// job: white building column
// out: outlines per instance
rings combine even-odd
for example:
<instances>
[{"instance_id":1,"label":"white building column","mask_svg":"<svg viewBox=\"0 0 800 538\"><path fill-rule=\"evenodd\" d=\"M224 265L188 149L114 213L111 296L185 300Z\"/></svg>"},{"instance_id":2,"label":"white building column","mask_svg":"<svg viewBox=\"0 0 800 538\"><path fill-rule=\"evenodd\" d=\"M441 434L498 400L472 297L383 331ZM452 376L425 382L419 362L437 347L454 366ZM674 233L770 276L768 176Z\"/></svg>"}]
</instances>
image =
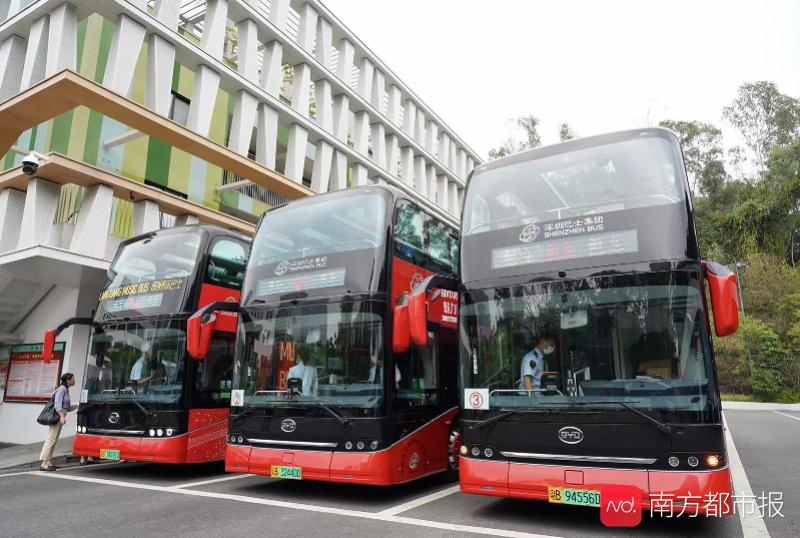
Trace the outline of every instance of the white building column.
<instances>
[{"instance_id":1,"label":"white building column","mask_svg":"<svg viewBox=\"0 0 800 538\"><path fill-rule=\"evenodd\" d=\"M347 188L347 179L348 167L347 156L343 153L337 150L334 150L329 185L328 187L329 191L341 190L342 189Z\"/></svg>"},{"instance_id":2,"label":"white building column","mask_svg":"<svg viewBox=\"0 0 800 538\"><path fill-rule=\"evenodd\" d=\"M277 138L278 136L279 112L266 103L259 103L258 108L256 154L256 162L270 169L275 170L276 166Z\"/></svg>"},{"instance_id":3,"label":"white building column","mask_svg":"<svg viewBox=\"0 0 800 538\"><path fill-rule=\"evenodd\" d=\"M282 59L283 55L283 47L281 43L277 41L273 41L264 45L263 61L260 84L263 89L269 94L275 97L279 96L281 85L283 78Z\"/></svg>"},{"instance_id":4,"label":"white building column","mask_svg":"<svg viewBox=\"0 0 800 538\"><path fill-rule=\"evenodd\" d=\"M200 46L217 60L222 60L227 22L228 0L207 0L205 16Z\"/></svg>"},{"instance_id":5,"label":"white building column","mask_svg":"<svg viewBox=\"0 0 800 538\"><path fill-rule=\"evenodd\" d=\"M310 67L306 64L299 64L294 66L294 78L290 95L292 107L305 116L309 116L310 100L310 81L311 72Z\"/></svg>"},{"instance_id":6,"label":"white building column","mask_svg":"<svg viewBox=\"0 0 800 538\"><path fill-rule=\"evenodd\" d=\"M414 165L414 151L412 147L407 146L400 149L401 161L400 167L402 175L402 180L409 185L413 187L414 185L415 174Z\"/></svg>"},{"instance_id":7,"label":"white building column","mask_svg":"<svg viewBox=\"0 0 800 538\"><path fill-rule=\"evenodd\" d=\"M329 143L324 140L318 140L316 147L316 153L313 166L311 182L311 188L314 192L321 193L328 192L331 173L331 169L334 149Z\"/></svg>"},{"instance_id":8,"label":"white building column","mask_svg":"<svg viewBox=\"0 0 800 538\"><path fill-rule=\"evenodd\" d=\"M438 136L438 125L433 121L431 120L427 122L425 145L428 152L434 155L436 151L436 147Z\"/></svg>"},{"instance_id":9,"label":"white building column","mask_svg":"<svg viewBox=\"0 0 800 538\"><path fill-rule=\"evenodd\" d=\"M446 210L449 208L448 202L448 181L446 175L437 175L436 179L438 200L437 199L438 205Z\"/></svg>"},{"instance_id":10,"label":"white building column","mask_svg":"<svg viewBox=\"0 0 800 538\"><path fill-rule=\"evenodd\" d=\"M14 96L19 93L25 61L26 41L21 37L17 35L11 35L0 44L0 102Z\"/></svg>"},{"instance_id":11,"label":"white building column","mask_svg":"<svg viewBox=\"0 0 800 538\"><path fill-rule=\"evenodd\" d=\"M439 136L438 153L438 159L445 167L449 167L449 163L450 143L449 136L445 132L441 132Z\"/></svg>"},{"instance_id":12,"label":"white building column","mask_svg":"<svg viewBox=\"0 0 800 538\"><path fill-rule=\"evenodd\" d=\"M385 76L380 70L376 69L375 68L372 82L371 103L379 112L384 113Z\"/></svg>"},{"instance_id":13,"label":"white building column","mask_svg":"<svg viewBox=\"0 0 800 538\"><path fill-rule=\"evenodd\" d=\"M381 168L388 169L387 164L386 139L385 132L385 127L382 122L372 123L371 127L372 158Z\"/></svg>"},{"instance_id":14,"label":"white building column","mask_svg":"<svg viewBox=\"0 0 800 538\"><path fill-rule=\"evenodd\" d=\"M175 222L175 226L179 226L190 225L199 223L199 219L194 215L180 215L176 217Z\"/></svg>"},{"instance_id":15,"label":"white building column","mask_svg":"<svg viewBox=\"0 0 800 538\"><path fill-rule=\"evenodd\" d=\"M414 159L414 187L423 197L428 198L429 196L427 175L425 158L421 156L416 156Z\"/></svg>"},{"instance_id":16,"label":"white building column","mask_svg":"<svg viewBox=\"0 0 800 538\"><path fill-rule=\"evenodd\" d=\"M153 12L153 17L169 28L174 31L177 30L179 18L180 2L173 0L155 0Z\"/></svg>"},{"instance_id":17,"label":"white building column","mask_svg":"<svg viewBox=\"0 0 800 538\"><path fill-rule=\"evenodd\" d=\"M132 217L133 231L134 236L160 229L160 210L157 203L149 200L145 200L133 204L133 213Z\"/></svg>"},{"instance_id":18,"label":"white building column","mask_svg":"<svg viewBox=\"0 0 800 538\"><path fill-rule=\"evenodd\" d=\"M98 258L104 258L110 225L110 221L113 205L113 188L101 184L86 188L70 245L70 250Z\"/></svg>"},{"instance_id":19,"label":"white building column","mask_svg":"<svg viewBox=\"0 0 800 538\"><path fill-rule=\"evenodd\" d=\"M352 81L352 72L354 57L354 47L350 41L346 39L342 39L339 44L338 49L338 55L336 71L336 76L347 85L350 86Z\"/></svg>"},{"instance_id":20,"label":"white building column","mask_svg":"<svg viewBox=\"0 0 800 538\"><path fill-rule=\"evenodd\" d=\"M317 22L316 35L315 57L326 69L330 69L332 58L332 27L331 23L322 17L319 17Z\"/></svg>"},{"instance_id":21,"label":"white building column","mask_svg":"<svg viewBox=\"0 0 800 538\"><path fill-rule=\"evenodd\" d=\"M370 127L369 122L369 115L367 111L359 111L354 114L354 120L352 134L354 148L365 156L368 154L368 149L369 131Z\"/></svg>"},{"instance_id":22,"label":"white building column","mask_svg":"<svg viewBox=\"0 0 800 538\"><path fill-rule=\"evenodd\" d=\"M200 65L197 70L194 81L192 94L188 112L187 127L203 136L208 136L212 115L216 100L221 76L208 66Z\"/></svg>"},{"instance_id":23,"label":"white building column","mask_svg":"<svg viewBox=\"0 0 800 538\"><path fill-rule=\"evenodd\" d=\"M458 216L460 207L458 205L458 186L456 182L450 181L448 183L448 205L447 209L453 216Z\"/></svg>"},{"instance_id":24,"label":"white building column","mask_svg":"<svg viewBox=\"0 0 800 538\"><path fill-rule=\"evenodd\" d=\"M5 253L16 249L19 241L20 231L20 223L22 222L26 199L26 193L12 188L6 188L0 192L0 253Z\"/></svg>"},{"instance_id":25,"label":"white building column","mask_svg":"<svg viewBox=\"0 0 800 538\"><path fill-rule=\"evenodd\" d=\"M147 79L145 89L145 103L146 107L166 117L169 113L171 104L171 89L175 55L175 46L154 33L148 37L147 62Z\"/></svg>"},{"instance_id":26,"label":"white building column","mask_svg":"<svg viewBox=\"0 0 800 538\"><path fill-rule=\"evenodd\" d=\"M438 190L436 172L435 166L431 165L426 165L426 178L428 198L433 201L437 203L439 198L438 194Z\"/></svg>"},{"instance_id":27,"label":"white building column","mask_svg":"<svg viewBox=\"0 0 800 538\"><path fill-rule=\"evenodd\" d=\"M289 10L290 0L271 0L268 20L280 30L285 31Z\"/></svg>"},{"instance_id":28,"label":"white building column","mask_svg":"<svg viewBox=\"0 0 800 538\"><path fill-rule=\"evenodd\" d=\"M390 121L397 126L400 126L401 104L402 93L399 87L395 85L391 85L388 92L387 111L387 115Z\"/></svg>"},{"instance_id":29,"label":"white building column","mask_svg":"<svg viewBox=\"0 0 800 538\"><path fill-rule=\"evenodd\" d=\"M466 160L465 178L471 173L475 166L475 162L473 158L469 155Z\"/></svg>"},{"instance_id":30,"label":"white building column","mask_svg":"<svg viewBox=\"0 0 800 538\"><path fill-rule=\"evenodd\" d=\"M77 60L77 14L75 6L68 3L63 3L51 11L49 18L47 53L45 76L46 78L64 69L76 70Z\"/></svg>"},{"instance_id":31,"label":"white building column","mask_svg":"<svg viewBox=\"0 0 800 538\"><path fill-rule=\"evenodd\" d=\"M304 127L298 124L292 124L289 128L288 145L284 175L298 183L302 183L308 140L308 132Z\"/></svg>"},{"instance_id":32,"label":"white building column","mask_svg":"<svg viewBox=\"0 0 800 538\"><path fill-rule=\"evenodd\" d=\"M258 101L256 97L244 90L240 90L236 95L236 99L234 109L232 116L230 134L228 143L228 147L240 155L247 156L249 151L253 128L256 120L256 116Z\"/></svg>"},{"instance_id":33,"label":"white building column","mask_svg":"<svg viewBox=\"0 0 800 538\"><path fill-rule=\"evenodd\" d=\"M403 118L403 129L411 138L416 138L416 131L417 107L413 100L407 98L404 103Z\"/></svg>"},{"instance_id":34,"label":"white building column","mask_svg":"<svg viewBox=\"0 0 800 538\"><path fill-rule=\"evenodd\" d=\"M131 86L135 69L146 32L145 27L125 15L120 15L114 28L111 46L109 53L103 80L103 85L122 96L127 96ZM51 15L51 34L53 28ZM172 72L170 68L170 85Z\"/></svg>"},{"instance_id":35,"label":"white building column","mask_svg":"<svg viewBox=\"0 0 800 538\"><path fill-rule=\"evenodd\" d=\"M387 153L386 160L386 169L391 175L396 176L398 175L398 165L400 158L400 151L398 137L393 134L386 136L386 149Z\"/></svg>"},{"instance_id":36,"label":"white building column","mask_svg":"<svg viewBox=\"0 0 800 538\"><path fill-rule=\"evenodd\" d=\"M351 186L352 187L369 185L368 172L367 168L363 165L359 163L355 163L352 167Z\"/></svg>"},{"instance_id":37,"label":"white building column","mask_svg":"<svg viewBox=\"0 0 800 538\"><path fill-rule=\"evenodd\" d=\"M27 189L19 233L17 249L21 249L39 245L48 245L51 234L51 230L58 206L60 191L60 185L50 182L38 177L34 177L28 181Z\"/></svg>"},{"instance_id":38,"label":"white building column","mask_svg":"<svg viewBox=\"0 0 800 538\"><path fill-rule=\"evenodd\" d=\"M49 15L45 15L32 22L27 41L27 45L21 81L21 90L24 90L36 84L45 78L45 73L47 58L49 23Z\"/></svg>"},{"instance_id":39,"label":"white building column","mask_svg":"<svg viewBox=\"0 0 800 538\"><path fill-rule=\"evenodd\" d=\"M416 124L414 132L414 137L417 142L422 145L425 145L426 141L426 117L425 113L421 108L417 108L417 115Z\"/></svg>"},{"instance_id":40,"label":"white building column","mask_svg":"<svg viewBox=\"0 0 800 538\"><path fill-rule=\"evenodd\" d=\"M315 8L310 3L306 3L299 7L299 14L300 18L297 37L298 45L304 49L309 53L313 53L314 40L316 33L318 14Z\"/></svg>"},{"instance_id":41,"label":"white building column","mask_svg":"<svg viewBox=\"0 0 800 538\"><path fill-rule=\"evenodd\" d=\"M334 97L333 110L333 123L334 135L340 140L346 143L348 137L350 117L349 98L346 94L341 94Z\"/></svg>"},{"instance_id":42,"label":"white building column","mask_svg":"<svg viewBox=\"0 0 800 538\"><path fill-rule=\"evenodd\" d=\"M372 101L371 97L372 95L373 85L374 67L371 61L366 57L361 59L359 66L359 76L357 92L362 97L368 102Z\"/></svg>"},{"instance_id":43,"label":"white building column","mask_svg":"<svg viewBox=\"0 0 800 538\"><path fill-rule=\"evenodd\" d=\"M238 72L251 82L258 83L259 68L258 67L258 30L255 22L249 19L241 20L237 25L238 35L238 51L237 68Z\"/></svg>"},{"instance_id":44,"label":"white building column","mask_svg":"<svg viewBox=\"0 0 800 538\"><path fill-rule=\"evenodd\" d=\"M460 147L457 151L457 160L456 173L460 179L465 179L467 174L466 169L466 151Z\"/></svg>"},{"instance_id":45,"label":"white building column","mask_svg":"<svg viewBox=\"0 0 800 538\"><path fill-rule=\"evenodd\" d=\"M323 78L315 81L314 86L315 95L316 117L317 124L329 133L334 133L334 109L331 84L329 80Z\"/></svg>"}]
</instances>

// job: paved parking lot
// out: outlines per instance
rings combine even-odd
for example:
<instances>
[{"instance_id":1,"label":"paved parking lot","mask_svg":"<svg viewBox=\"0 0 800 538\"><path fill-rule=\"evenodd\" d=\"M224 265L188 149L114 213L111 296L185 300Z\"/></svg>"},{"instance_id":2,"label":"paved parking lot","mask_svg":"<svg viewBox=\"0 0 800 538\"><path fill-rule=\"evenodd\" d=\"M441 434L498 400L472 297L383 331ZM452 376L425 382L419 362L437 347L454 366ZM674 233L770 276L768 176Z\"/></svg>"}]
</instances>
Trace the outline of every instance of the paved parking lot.
<instances>
[{"instance_id":1,"label":"paved parking lot","mask_svg":"<svg viewBox=\"0 0 800 538\"><path fill-rule=\"evenodd\" d=\"M273 536L404 536L598 536L800 536L800 498L794 489L800 467L800 455L796 449L800 436L800 413L765 411L726 411L726 417L741 467L733 470L737 495L749 489L756 497L762 492L782 492L781 517L677 518L647 518L636 529L607 529L600 523L597 509L562 506L517 500L459 494L457 485L437 476L399 487L379 488L337 484L273 480L260 476L225 474L221 464L182 467L124 462L62 469L55 473L3 471L0 480L0 536L50 536L57 528L59 536L140 536L162 534L178 536L194 534L242 536L258 533ZM737 463L731 450L732 467Z\"/></svg>"}]
</instances>

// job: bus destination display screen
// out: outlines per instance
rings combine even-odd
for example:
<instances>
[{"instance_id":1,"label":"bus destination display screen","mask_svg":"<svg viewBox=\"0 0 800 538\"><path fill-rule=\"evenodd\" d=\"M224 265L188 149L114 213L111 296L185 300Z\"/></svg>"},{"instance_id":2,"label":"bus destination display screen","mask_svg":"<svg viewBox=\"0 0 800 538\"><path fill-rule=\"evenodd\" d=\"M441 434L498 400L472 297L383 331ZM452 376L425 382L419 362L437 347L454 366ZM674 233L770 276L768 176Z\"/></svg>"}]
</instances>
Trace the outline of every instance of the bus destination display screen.
<instances>
[{"instance_id":1,"label":"bus destination display screen","mask_svg":"<svg viewBox=\"0 0 800 538\"><path fill-rule=\"evenodd\" d=\"M345 268L334 269L308 272L300 274L268 278L259 280L257 286L257 296L263 296L325 288L332 287L343 286L345 282Z\"/></svg>"}]
</instances>

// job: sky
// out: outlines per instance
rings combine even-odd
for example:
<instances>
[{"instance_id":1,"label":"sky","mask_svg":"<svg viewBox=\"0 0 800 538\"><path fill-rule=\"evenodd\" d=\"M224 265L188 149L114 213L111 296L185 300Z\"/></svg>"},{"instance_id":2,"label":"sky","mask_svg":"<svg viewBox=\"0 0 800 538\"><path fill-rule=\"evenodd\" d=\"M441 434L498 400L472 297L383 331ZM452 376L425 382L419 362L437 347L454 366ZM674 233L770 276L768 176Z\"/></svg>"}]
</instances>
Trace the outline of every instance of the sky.
<instances>
[{"instance_id":1,"label":"sky","mask_svg":"<svg viewBox=\"0 0 800 538\"><path fill-rule=\"evenodd\" d=\"M540 119L543 144L558 142L558 125L566 121L580 136L657 124L664 119L708 121L722 128L726 147L742 143L735 130L722 120L722 107L731 104L741 83L760 80L774 80L781 92L800 98L800 0L719 1L715 0L624 1L542 0L323 0L326 6L483 158L510 136L522 137L513 127L513 118L531 114Z\"/></svg>"}]
</instances>

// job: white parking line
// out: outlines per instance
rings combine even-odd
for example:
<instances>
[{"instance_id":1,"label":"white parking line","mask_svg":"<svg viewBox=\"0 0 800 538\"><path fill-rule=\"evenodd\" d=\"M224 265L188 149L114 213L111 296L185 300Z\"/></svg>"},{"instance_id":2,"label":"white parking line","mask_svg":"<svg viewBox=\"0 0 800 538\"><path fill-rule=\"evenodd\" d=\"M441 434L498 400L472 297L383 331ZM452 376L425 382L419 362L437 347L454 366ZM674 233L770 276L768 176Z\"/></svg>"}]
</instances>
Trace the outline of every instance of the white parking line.
<instances>
[{"instance_id":1,"label":"white parking line","mask_svg":"<svg viewBox=\"0 0 800 538\"><path fill-rule=\"evenodd\" d=\"M147 490L240 502L335 515L417 526L437 529L511 538L558 538L552 536L493 528L454 524L405 517L323 506L260 498L241 495L228 494L187 489L177 489L173 487L143 484L70 475L34 471L29 473L34 476L70 480L104 485Z\"/></svg>"},{"instance_id":2,"label":"white parking line","mask_svg":"<svg viewBox=\"0 0 800 538\"><path fill-rule=\"evenodd\" d=\"M391 516L407 511L448 496L459 491L460 486L456 485L436 492L390 508L379 512L378 515Z\"/></svg>"},{"instance_id":3,"label":"white parking line","mask_svg":"<svg viewBox=\"0 0 800 538\"><path fill-rule=\"evenodd\" d=\"M800 421L800 417L777 411L774 410L773 412L786 417L796 420Z\"/></svg>"},{"instance_id":4,"label":"white parking line","mask_svg":"<svg viewBox=\"0 0 800 538\"><path fill-rule=\"evenodd\" d=\"M13 472L5 474L0 474L0 478L6 477L10 477L24 475L32 474L32 471L24 471L20 472Z\"/></svg>"},{"instance_id":5,"label":"white parking line","mask_svg":"<svg viewBox=\"0 0 800 538\"><path fill-rule=\"evenodd\" d=\"M193 487L198 486L232 480L254 476L256 476L252 474L229 474L219 478L211 479L187 483L178 485L170 486L170 488L177 489Z\"/></svg>"},{"instance_id":6,"label":"white parking line","mask_svg":"<svg viewBox=\"0 0 800 538\"><path fill-rule=\"evenodd\" d=\"M746 474L745 470L735 446L727 421L723 412L723 419L728 457L736 496L742 495L746 498L752 498L753 492ZM769 538L770 535L762 516L757 509L751 515L750 510L742 509L738 509L738 513L743 532L744 538Z\"/></svg>"}]
</instances>

